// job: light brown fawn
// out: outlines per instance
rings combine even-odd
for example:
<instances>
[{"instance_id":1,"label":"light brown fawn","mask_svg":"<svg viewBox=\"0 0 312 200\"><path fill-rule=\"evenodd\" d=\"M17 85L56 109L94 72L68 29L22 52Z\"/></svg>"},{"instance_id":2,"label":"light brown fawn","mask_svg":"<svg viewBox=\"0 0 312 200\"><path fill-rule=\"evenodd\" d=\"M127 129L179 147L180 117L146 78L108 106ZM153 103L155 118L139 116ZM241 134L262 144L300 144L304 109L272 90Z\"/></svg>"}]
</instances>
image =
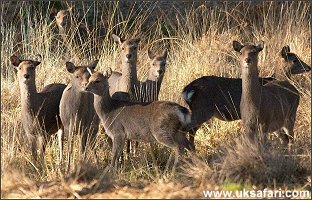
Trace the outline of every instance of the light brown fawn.
<instances>
[{"instance_id":1,"label":"light brown fawn","mask_svg":"<svg viewBox=\"0 0 312 200\"><path fill-rule=\"evenodd\" d=\"M21 105L22 111L21 111L23 127L27 137L28 141L31 145L33 160L35 162L44 160L44 155L46 144L52 134L56 133L57 131L62 125L59 115L59 106L61 97L66 85L62 84L51 84L46 86L39 92L37 92L36 85L36 75L35 71L36 67L40 64L40 61L30 60L22 60L18 57L13 54L10 58L12 65L14 65L17 71L17 75L19 83L21 96ZM37 152L39 148L39 161ZM60 159L61 162L61 156Z\"/></svg>"},{"instance_id":2,"label":"light brown fawn","mask_svg":"<svg viewBox=\"0 0 312 200\"><path fill-rule=\"evenodd\" d=\"M88 68L93 72L96 66L97 66L98 60L94 60L91 64L84 66L76 66L70 62L66 62L66 68L68 72L72 74L72 79L71 83L67 86L63 93L60 103L60 115L62 122L64 126L64 135L70 139L70 147L68 151L67 162L67 172L69 171L70 163L70 158L73 150L72 147L72 137L73 133L81 135L81 149L83 153L83 158L85 158L86 152L87 143L89 140L90 148L92 149L94 145L96 136L99 128L99 119L95 111L93 104L94 98L92 94L83 91L90 77L90 73L88 72Z\"/></svg>"},{"instance_id":3,"label":"light brown fawn","mask_svg":"<svg viewBox=\"0 0 312 200\"><path fill-rule=\"evenodd\" d=\"M190 140L194 146L194 139L196 132L202 124L214 117L224 121L232 121L241 119L240 106L242 91L242 79L238 78L231 78L212 76L204 76L191 82L191 83L184 87L182 94L185 101L189 106L192 112L192 129L190 132ZM276 71L275 77L280 80L285 80L288 78L292 79L292 75L303 73L311 70L310 66L303 62L295 53L291 53L288 44L282 48L280 54L282 58L283 65L275 67ZM276 78L270 77L260 77L258 82L263 85Z\"/></svg>"},{"instance_id":4,"label":"light brown fawn","mask_svg":"<svg viewBox=\"0 0 312 200\"><path fill-rule=\"evenodd\" d=\"M300 97L296 88L287 81L272 81L264 85L259 84L258 69L258 54L263 48L263 42L256 45L243 45L239 42L233 40L233 46L234 50L240 53L240 59L242 74L242 94L240 106L241 115L244 128L246 134L253 137L260 131L260 133L268 133L278 131L282 143L287 144L292 144L294 136L293 130L296 117L296 113ZM285 130L285 133L281 132Z\"/></svg>"},{"instance_id":5,"label":"light brown fawn","mask_svg":"<svg viewBox=\"0 0 312 200\"><path fill-rule=\"evenodd\" d=\"M94 107L102 122L106 133L112 139L113 145L112 154L113 152L113 158L111 162L111 167L117 166L117 162L122 152L126 140L128 139L138 141L152 142L156 141L174 150L175 152L175 162L174 166L177 164L180 154L184 148L191 150L190 144L182 130L187 127L190 120L190 114L187 109L175 103L166 101L155 101L151 103L134 103L115 100L110 97L108 80L112 72L110 69L103 74L96 72L92 74L86 87L85 90L94 93Z\"/></svg>"}]
</instances>

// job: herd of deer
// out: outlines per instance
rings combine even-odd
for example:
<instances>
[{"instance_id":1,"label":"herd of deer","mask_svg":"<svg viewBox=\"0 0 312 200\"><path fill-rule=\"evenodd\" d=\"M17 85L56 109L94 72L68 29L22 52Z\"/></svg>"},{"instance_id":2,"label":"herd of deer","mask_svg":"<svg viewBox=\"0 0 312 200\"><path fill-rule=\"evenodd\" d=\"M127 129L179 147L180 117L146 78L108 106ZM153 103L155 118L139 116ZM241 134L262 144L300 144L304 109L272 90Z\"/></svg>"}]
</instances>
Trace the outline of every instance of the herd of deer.
<instances>
[{"instance_id":1,"label":"herd of deer","mask_svg":"<svg viewBox=\"0 0 312 200\"><path fill-rule=\"evenodd\" d=\"M167 53L166 49L161 55L154 55L149 51L150 64L149 78L144 82L138 81L136 69L137 65L138 45L141 38L135 38L124 40L113 34L113 39L119 44L121 52L121 73L109 69L103 73L96 71L98 60L84 66L77 66L70 62L66 62L66 69L72 76L72 81L67 86L63 84L51 84L43 88L42 92L37 92L35 81L35 69L40 63L40 59L32 60L23 60L14 55L10 58L12 63L16 68L21 92L22 124L31 148L34 161L43 160L46 144L54 133L58 134L60 154L60 162L62 161L63 143L66 137L70 146L68 154L73 151L72 134L81 134L81 148L84 156L88 148L93 149L100 122L104 126L105 132L109 137L113 156L110 167L116 167L127 140L129 149L129 141L157 142L175 150L175 166L185 149L195 154L194 136L197 130L201 125L213 117L227 121L242 119L243 127L246 133L251 136L260 131L264 133L277 132L282 144L292 144L294 135L293 129L300 97L296 88L287 81L292 75L310 71L310 67L295 54L290 52L289 46L282 47L281 54L284 64L281 68L282 76L273 78L258 78L258 54L263 48L263 42L256 45L245 45L233 40L233 49L240 53L240 60L242 79L228 78L212 76L205 76L195 80L186 86L182 92L184 100L188 105L190 110L176 103L167 101L158 101L158 96L166 67ZM67 168L69 166L71 156L67 156Z\"/></svg>"}]
</instances>

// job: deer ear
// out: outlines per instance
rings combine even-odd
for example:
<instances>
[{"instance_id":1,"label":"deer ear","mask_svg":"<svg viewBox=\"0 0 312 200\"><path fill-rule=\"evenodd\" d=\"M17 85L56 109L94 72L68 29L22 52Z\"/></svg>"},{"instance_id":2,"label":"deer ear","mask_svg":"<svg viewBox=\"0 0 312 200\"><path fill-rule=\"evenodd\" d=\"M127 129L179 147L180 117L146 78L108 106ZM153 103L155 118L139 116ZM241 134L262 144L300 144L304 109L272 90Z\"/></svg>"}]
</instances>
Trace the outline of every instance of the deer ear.
<instances>
[{"instance_id":1,"label":"deer ear","mask_svg":"<svg viewBox=\"0 0 312 200\"><path fill-rule=\"evenodd\" d=\"M167 59L168 52L167 49L165 49L162 54L162 57L165 59Z\"/></svg>"},{"instance_id":2,"label":"deer ear","mask_svg":"<svg viewBox=\"0 0 312 200\"><path fill-rule=\"evenodd\" d=\"M109 67L107 70L107 77L109 78L112 74L112 69Z\"/></svg>"},{"instance_id":3,"label":"deer ear","mask_svg":"<svg viewBox=\"0 0 312 200\"><path fill-rule=\"evenodd\" d=\"M136 37L132 40L134 41L132 42L139 43L141 39L139 38L141 37Z\"/></svg>"},{"instance_id":4,"label":"deer ear","mask_svg":"<svg viewBox=\"0 0 312 200\"><path fill-rule=\"evenodd\" d=\"M113 69L109 68L103 73L103 75L105 78L109 78L112 74L112 70Z\"/></svg>"},{"instance_id":5,"label":"deer ear","mask_svg":"<svg viewBox=\"0 0 312 200\"><path fill-rule=\"evenodd\" d=\"M240 50L244 47L241 43L237 41L233 41L233 47L235 51L240 52Z\"/></svg>"},{"instance_id":6,"label":"deer ear","mask_svg":"<svg viewBox=\"0 0 312 200\"><path fill-rule=\"evenodd\" d=\"M118 36L114 34L112 34L112 37L115 42L121 45L125 40L124 40Z\"/></svg>"},{"instance_id":7,"label":"deer ear","mask_svg":"<svg viewBox=\"0 0 312 200\"><path fill-rule=\"evenodd\" d=\"M42 57L40 54L36 54L33 58L32 62L34 65L35 66L39 65L41 63Z\"/></svg>"},{"instance_id":8,"label":"deer ear","mask_svg":"<svg viewBox=\"0 0 312 200\"><path fill-rule=\"evenodd\" d=\"M32 61L32 62L34 66L37 66L42 62L38 61Z\"/></svg>"},{"instance_id":9,"label":"deer ear","mask_svg":"<svg viewBox=\"0 0 312 200\"><path fill-rule=\"evenodd\" d=\"M75 65L71 62L66 62L66 68L68 72L73 73L74 73L75 69Z\"/></svg>"},{"instance_id":10,"label":"deer ear","mask_svg":"<svg viewBox=\"0 0 312 200\"><path fill-rule=\"evenodd\" d=\"M96 67L99 61L100 60L95 60L89 65L90 67L90 68L94 70Z\"/></svg>"},{"instance_id":11,"label":"deer ear","mask_svg":"<svg viewBox=\"0 0 312 200\"><path fill-rule=\"evenodd\" d=\"M258 51L259 52L263 50L264 46L264 41L261 40L257 45L256 47Z\"/></svg>"},{"instance_id":12,"label":"deer ear","mask_svg":"<svg viewBox=\"0 0 312 200\"><path fill-rule=\"evenodd\" d=\"M36 54L33 59L35 61L41 62L42 60L42 56L40 54Z\"/></svg>"},{"instance_id":13,"label":"deer ear","mask_svg":"<svg viewBox=\"0 0 312 200\"><path fill-rule=\"evenodd\" d=\"M12 55L10 58L11 64L16 67L20 64L21 60L15 55Z\"/></svg>"},{"instance_id":14,"label":"deer ear","mask_svg":"<svg viewBox=\"0 0 312 200\"><path fill-rule=\"evenodd\" d=\"M281 53L282 58L287 59L287 53L291 52L290 51L290 47L287 45L283 47Z\"/></svg>"},{"instance_id":15,"label":"deer ear","mask_svg":"<svg viewBox=\"0 0 312 200\"><path fill-rule=\"evenodd\" d=\"M152 60L155 56L149 48L148 51L148 55L149 59L151 59Z\"/></svg>"}]
</instances>

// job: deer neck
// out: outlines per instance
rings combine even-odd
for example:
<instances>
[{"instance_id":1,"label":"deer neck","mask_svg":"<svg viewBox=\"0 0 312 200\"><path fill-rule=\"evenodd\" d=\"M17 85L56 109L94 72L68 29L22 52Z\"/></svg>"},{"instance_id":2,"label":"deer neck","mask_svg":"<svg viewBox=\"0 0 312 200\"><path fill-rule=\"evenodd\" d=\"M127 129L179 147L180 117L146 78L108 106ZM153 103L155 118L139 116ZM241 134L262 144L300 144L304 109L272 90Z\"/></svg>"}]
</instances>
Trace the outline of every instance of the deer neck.
<instances>
[{"instance_id":1,"label":"deer neck","mask_svg":"<svg viewBox=\"0 0 312 200\"><path fill-rule=\"evenodd\" d=\"M31 82L26 84L21 82L20 81L21 99L21 104L22 108L24 111L29 110L33 111L34 105L35 104L36 104L38 94L37 91L35 83L35 81Z\"/></svg>"},{"instance_id":2,"label":"deer neck","mask_svg":"<svg viewBox=\"0 0 312 200\"><path fill-rule=\"evenodd\" d=\"M241 102L243 102L241 106L245 108L250 115L251 113L249 112L257 112L259 105L260 107L261 93L261 86L259 82L258 74L258 70L257 67L248 68L244 67L242 67L242 98Z\"/></svg>"},{"instance_id":3,"label":"deer neck","mask_svg":"<svg viewBox=\"0 0 312 200\"><path fill-rule=\"evenodd\" d=\"M135 63L123 63L122 66L122 75L120 79L121 79L121 83L122 83L120 87L121 87L120 91L129 93L131 92L131 88L134 88L134 85L136 85L138 81L137 76L137 72L136 68L137 68Z\"/></svg>"},{"instance_id":4,"label":"deer neck","mask_svg":"<svg viewBox=\"0 0 312 200\"><path fill-rule=\"evenodd\" d=\"M160 91L161 85L163 78L162 76L158 78L158 81L157 79L155 80L147 79L146 84L146 91L144 92L148 92L151 99L155 101L156 100L158 100L158 96Z\"/></svg>"},{"instance_id":5,"label":"deer neck","mask_svg":"<svg viewBox=\"0 0 312 200\"><path fill-rule=\"evenodd\" d=\"M20 83L21 101L22 115L26 115L28 114L32 115L36 113L38 110L38 106L35 106L39 104L40 104L40 100L37 92L35 83L34 81L31 83L26 84L21 82Z\"/></svg>"},{"instance_id":6,"label":"deer neck","mask_svg":"<svg viewBox=\"0 0 312 200\"><path fill-rule=\"evenodd\" d=\"M101 118L103 117L105 118L101 121L106 121L107 116L113 109L114 111L114 104L112 99L109 93L109 89L107 88L100 94L94 94L94 107L96 112Z\"/></svg>"}]
</instances>

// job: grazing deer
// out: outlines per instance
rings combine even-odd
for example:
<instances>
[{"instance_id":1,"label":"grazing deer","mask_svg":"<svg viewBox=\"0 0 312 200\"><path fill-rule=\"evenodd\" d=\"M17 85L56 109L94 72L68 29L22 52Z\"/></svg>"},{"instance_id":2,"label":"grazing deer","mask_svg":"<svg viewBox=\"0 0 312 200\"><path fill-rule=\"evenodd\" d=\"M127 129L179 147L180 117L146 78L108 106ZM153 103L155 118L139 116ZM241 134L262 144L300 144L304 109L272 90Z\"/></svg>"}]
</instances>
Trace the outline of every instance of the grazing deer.
<instances>
[{"instance_id":1,"label":"grazing deer","mask_svg":"<svg viewBox=\"0 0 312 200\"><path fill-rule=\"evenodd\" d=\"M108 80L111 74L111 68L103 74L96 72L92 74L86 87L85 90L94 93L94 107L104 126L106 134L112 139L113 145L113 158L111 162L111 167L117 166L117 162L122 152L126 139L137 141L151 142L156 141L174 150L175 152L175 162L174 166L177 164L180 154L184 148L192 150L190 144L183 131L188 125L190 121L190 114L187 109L173 102L159 101L155 101L151 103L134 103L126 101L122 101L116 100L110 97Z\"/></svg>"},{"instance_id":2,"label":"grazing deer","mask_svg":"<svg viewBox=\"0 0 312 200\"><path fill-rule=\"evenodd\" d=\"M234 50L240 53L240 59L242 74L242 93L240 107L241 115L244 128L246 134L254 137L259 130L262 133L268 133L278 131L282 143L287 144L292 144L294 135L293 130L296 117L296 113L300 97L296 88L287 81L272 81L264 85L259 84L258 71L258 54L263 48L263 42L256 45L243 45L239 42L233 40L233 46Z\"/></svg>"},{"instance_id":3,"label":"grazing deer","mask_svg":"<svg viewBox=\"0 0 312 200\"><path fill-rule=\"evenodd\" d=\"M120 56L122 73L117 72L113 72L109 79L110 90L110 94L114 99L123 100L134 100L134 87L138 84L137 71L137 61L138 43L140 42L140 38L134 38L125 40L113 34L112 36L115 42L117 42L120 46L121 52Z\"/></svg>"},{"instance_id":4,"label":"grazing deer","mask_svg":"<svg viewBox=\"0 0 312 200\"><path fill-rule=\"evenodd\" d=\"M72 79L71 83L67 86L63 93L60 103L60 115L62 122L64 126L64 135L72 141L70 136L74 133L78 133L82 136L81 143L81 148L85 158L86 152L87 142L89 141L92 150L94 145L96 136L99 128L99 119L95 111L93 104L94 98L92 94L84 92L84 88L88 82L89 77L90 79L90 74L88 70L94 71L95 67L97 66L98 60L95 60L90 64L86 66L76 66L70 62L66 62L66 68L68 72L72 74ZM68 154L67 171L69 170L70 162L70 156L72 152L72 145L70 141L70 148Z\"/></svg>"},{"instance_id":5,"label":"grazing deer","mask_svg":"<svg viewBox=\"0 0 312 200\"><path fill-rule=\"evenodd\" d=\"M28 141L31 145L33 160L36 164L38 160L37 150L39 149L39 160L43 162L46 144L52 134L56 133L57 131L62 125L59 115L59 106L61 97L66 85L62 84L50 84L44 87L41 92L37 92L35 78L36 76L35 69L41 62L37 60L22 60L14 54L10 58L12 64L16 69L19 82L21 97L21 111L23 127ZM60 145L60 153L61 151L61 143Z\"/></svg>"},{"instance_id":6,"label":"grazing deer","mask_svg":"<svg viewBox=\"0 0 312 200\"><path fill-rule=\"evenodd\" d=\"M214 117L224 121L232 121L241 119L240 106L242 90L242 79L211 76L204 76L193 81L184 88L182 93L185 101L189 106L192 112L192 126L193 128L190 132L190 140L194 146L194 136L201 125ZM284 65L282 67L284 76L280 73L275 74L277 79L286 79L285 75L287 74L288 78L291 78L291 75L302 73L312 69L295 54L289 52L289 45L282 48L281 54ZM275 79L268 76L268 78L259 78L259 83L263 85ZM277 68L281 70L281 67Z\"/></svg>"}]
</instances>

